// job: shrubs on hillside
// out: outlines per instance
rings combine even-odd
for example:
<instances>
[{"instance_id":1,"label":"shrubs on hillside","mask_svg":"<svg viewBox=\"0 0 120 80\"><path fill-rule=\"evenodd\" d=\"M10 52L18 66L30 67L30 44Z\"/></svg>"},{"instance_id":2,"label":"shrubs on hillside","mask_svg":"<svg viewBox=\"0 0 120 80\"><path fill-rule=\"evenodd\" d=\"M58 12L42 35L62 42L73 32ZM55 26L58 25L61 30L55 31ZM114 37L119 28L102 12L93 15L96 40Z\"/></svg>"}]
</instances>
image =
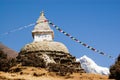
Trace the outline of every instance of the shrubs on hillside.
<instances>
[{"instance_id":1,"label":"shrubs on hillside","mask_svg":"<svg viewBox=\"0 0 120 80\"><path fill-rule=\"evenodd\" d=\"M112 79L120 80L120 55L119 55L115 63L115 64L110 67L110 74L109 78Z\"/></svg>"},{"instance_id":2,"label":"shrubs on hillside","mask_svg":"<svg viewBox=\"0 0 120 80\"><path fill-rule=\"evenodd\" d=\"M5 71L5 72L9 70L10 68L16 64L16 60L14 59L9 59L7 58L7 54L6 54L2 51L0 49L0 71Z\"/></svg>"}]
</instances>

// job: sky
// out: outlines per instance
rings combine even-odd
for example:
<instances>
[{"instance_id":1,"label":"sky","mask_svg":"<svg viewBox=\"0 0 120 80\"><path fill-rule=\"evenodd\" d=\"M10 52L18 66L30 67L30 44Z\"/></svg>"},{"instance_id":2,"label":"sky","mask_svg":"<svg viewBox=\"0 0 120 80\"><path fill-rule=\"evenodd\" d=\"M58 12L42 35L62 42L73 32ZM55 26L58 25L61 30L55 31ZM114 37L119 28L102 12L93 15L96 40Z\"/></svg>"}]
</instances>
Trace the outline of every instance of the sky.
<instances>
[{"instance_id":1,"label":"sky","mask_svg":"<svg viewBox=\"0 0 120 80\"><path fill-rule=\"evenodd\" d=\"M85 43L93 47L106 53L107 54L112 56L116 58L120 53L120 25L120 0L0 0L0 34L2 34L11 30L34 23L36 22L39 16L41 11L44 11L46 18L50 20L56 25L73 36ZM61 42L65 44L69 50L70 54L78 58L83 56L84 55L88 56L89 57L94 60L97 64L101 66L109 67L116 61L107 57L94 52L77 43L51 27L54 30L55 36L54 42L55 41ZM22 47L27 44L32 42L33 40L31 33L32 29L33 31L34 26L32 26L32 27L11 33L7 35L1 36L0 37L0 42L18 52L19 52Z\"/></svg>"}]
</instances>

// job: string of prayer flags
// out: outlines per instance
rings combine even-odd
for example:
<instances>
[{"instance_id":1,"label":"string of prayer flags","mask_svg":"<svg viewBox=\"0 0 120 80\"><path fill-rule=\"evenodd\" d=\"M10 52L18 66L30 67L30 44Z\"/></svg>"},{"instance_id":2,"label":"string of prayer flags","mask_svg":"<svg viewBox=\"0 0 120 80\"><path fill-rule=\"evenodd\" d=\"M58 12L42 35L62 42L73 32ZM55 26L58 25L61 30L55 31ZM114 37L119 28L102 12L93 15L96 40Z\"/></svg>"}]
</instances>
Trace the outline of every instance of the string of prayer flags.
<instances>
[{"instance_id":1,"label":"string of prayer flags","mask_svg":"<svg viewBox=\"0 0 120 80\"><path fill-rule=\"evenodd\" d=\"M110 58L114 59L116 59L111 56L106 54L105 53L94 48L79 40L72 36L66 32L64 31L60 28L52 23L51 21L47 20L50 25L51 25L57 30L65 35L78 43L79 43L85 47L89 49L102 55L106 56Z\"/></svg>"},{"instance_id":2,"label":"string of prayer flags","mask_svg":"<svg viewBox=\"0 0 120 80\"><path fill-rule=\"evenodd\" d=\"M14 32L19 31L24 29L35 25L35 23L34 23L21 27L17 28L10 31L6 32L2 34L0 34L0 37L6 35L7 35Z\"/></svg>"}]
</instances>

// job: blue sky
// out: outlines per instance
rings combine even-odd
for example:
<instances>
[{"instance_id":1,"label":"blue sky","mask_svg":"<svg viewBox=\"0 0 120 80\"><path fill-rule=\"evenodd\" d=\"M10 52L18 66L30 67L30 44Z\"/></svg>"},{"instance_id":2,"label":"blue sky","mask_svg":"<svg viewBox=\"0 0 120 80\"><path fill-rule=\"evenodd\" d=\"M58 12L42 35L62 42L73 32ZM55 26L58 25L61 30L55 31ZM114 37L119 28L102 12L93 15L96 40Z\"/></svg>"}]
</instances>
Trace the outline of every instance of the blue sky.
<instances>
[{"instance_id":1,"label":"blue sky","mask_svg":"<svg viewBox=\"0 0 120 80\"><path fill-rule=\"evenodd\" d=\"M89 45L106 53L107 54L114 56L112 57L116 57L119 55L120 51L120 37L119 39L120 33L120 0L0 0L0 34L14 29L20 27L27 25L31 23L35 23L39 16L41 11L44 10L46 17L65 31L69 33L73 36L84 42ZM65 36L51 27L54 30L55 34L55 39L53 40L58 41L64 43L68 48L70 52L73 56L80 57L84 55L86 55L91 58L99 65L108 67L114 63L114 60L111 59L105 56L100 55L88 49ZM33 25L32 27L3 36L0 37L0 42L1 42L7 46L19 52L22 47L26 44L32 42L33 40L31 33L31 32L34 27Z\"/></svg>"}]
</instances>

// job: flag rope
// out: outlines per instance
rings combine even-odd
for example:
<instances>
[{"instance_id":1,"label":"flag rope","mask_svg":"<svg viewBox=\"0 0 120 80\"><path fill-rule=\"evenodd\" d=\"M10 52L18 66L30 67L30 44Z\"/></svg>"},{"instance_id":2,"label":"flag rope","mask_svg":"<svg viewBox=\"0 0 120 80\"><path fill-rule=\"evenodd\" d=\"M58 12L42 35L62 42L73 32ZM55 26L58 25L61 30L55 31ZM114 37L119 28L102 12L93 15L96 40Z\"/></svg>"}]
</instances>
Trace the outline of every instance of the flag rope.
<instances>
[{"instance_id":1,"label":"flag rope","mask_svg":"<svg viewBox=\"0 0 120 80\"><path fill-rule=\"evenodd\" d=\"M10 31L6 32L2 34L0 34L0 38L1 37L5 35L7 35L14 32L22 30L26 28L28 28L35 25L37 23L33 23L22 27L17 28Z\"/></svg>"},{"instance_id":2,"label":"flag rope","mask_svg":"<svg viewBox=\"0 0 120 80\"><path fill-rule=\"evenodd\" d=\"M55 29L62 33L66 36L75 41L78 43L79 43L85 47L91 50L100 54L108 57L109 58L116 59L110 55L108 55L105 53L92 47L81 41L77 39L71 35L60 28L51 22L52 21L47 20L48 22L48 23L54 27ZM46 22L46 19L45 21L43 22Z\"/></svg>"}]
</instances>

